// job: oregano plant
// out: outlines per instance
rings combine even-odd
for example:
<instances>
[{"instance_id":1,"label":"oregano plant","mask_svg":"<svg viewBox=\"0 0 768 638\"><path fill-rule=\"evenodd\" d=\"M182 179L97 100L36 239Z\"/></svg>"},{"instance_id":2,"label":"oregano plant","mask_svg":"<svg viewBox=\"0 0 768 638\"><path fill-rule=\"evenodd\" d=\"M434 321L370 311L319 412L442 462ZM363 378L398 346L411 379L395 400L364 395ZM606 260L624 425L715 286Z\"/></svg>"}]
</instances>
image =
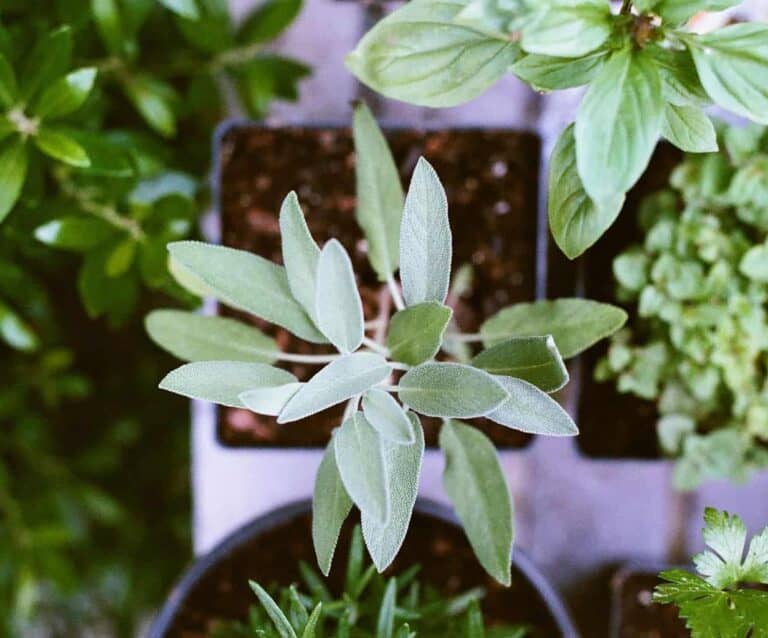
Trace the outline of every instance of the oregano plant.
<instances>
[{"instance_id":1,"label":"oregano plant","mask_svg":"<svg viewBox=\"0 0 768 638\"><path fill-rule=\"evenodd\" d=\"M339 403L346 403L345 414L323 456L315 487L313 536L321 571L328 573L341 526L354 504L361 512L363 534L374 564L381 571L392 562L406 534L417 493L424 447L420 416L443 418L439 441L446 460L444 484L481 563L498 582L510 582L510 553L514 535L512 503L504 474L489 438L460 419L484 417L503 426L535 434L572 437L578 430L570 417L550 395L569 381L559 344L570 357L623 326L627 315L618 308L577 298L511 306L489 318L477 334L461 334L447 302L452 266L452 244L446 195L434 168L422 157L416 165L407 194L403 194L395 164L384 137L367 107L360 105L355 110L354 135L357 153L358 218L366 236L371 262L397 310L391 317L365 317L348 251L334 238L321 247L312 238L295 192L286 197L279 212L283 266L244 251L189 241L168 244L174 271L183 285L283 328L309 343L333 345L335 354L281 353L273 339L232 319L164 310L148 315L148 333L159 344L189 363L169 373L161 383L161 388L186 396L276 416L278 423L299 421ZM299 362L319 368L309 379L301 380L274 363ZM481 351L464 362L449 356L457 344L482 343Z\"/></svg>"},{"instance_id":2,"label":"oregano plant","mask_svg":"<svg viewBox=\"0 0 768 638\"><path fill-rule=\"evenodd\" d=\"M693 33L685 24L698 11L718 11L740 4L740 0L625 0L617 10L608 0L412 0L375 25L348 57L347 64L359 79L384 95L417 104L436 107L452 106L473 99L510 71L537 91L549 91L588 86L574 122L562 132L550 160L549 193L549 222L556 243L569 258L576 258L598 240L620 213L626 194L645 170L660 135L685 152L704 153L717 150L716 132L704 109L712 103L755 122L768 123L768 24L734 24L707 34Z\"/></svg>"}]
</instances>

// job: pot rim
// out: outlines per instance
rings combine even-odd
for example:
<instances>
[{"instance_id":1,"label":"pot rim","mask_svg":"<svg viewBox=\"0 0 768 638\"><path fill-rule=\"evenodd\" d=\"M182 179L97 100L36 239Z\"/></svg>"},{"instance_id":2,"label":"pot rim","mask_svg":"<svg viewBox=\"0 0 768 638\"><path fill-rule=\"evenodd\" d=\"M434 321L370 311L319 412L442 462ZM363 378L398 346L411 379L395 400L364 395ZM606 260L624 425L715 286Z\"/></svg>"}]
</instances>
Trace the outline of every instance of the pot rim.
<instances>
[{"instance_id":1,"label":"pot rim","mask_svg":"<svg viewBox=\"0 0 768 638\"><path fill-rule=\"evenodd\" d=\"M261 534L311 511L312 504L309 498L284 505L259 516L244 524L227 536L208 552L193 561L185 570L172 589L168 597L150 625L147 638L164 638L175 620L181 605L195 585L217 564L228 556L239 546ZM578 634L562 599L529 557L517 547L512 556L513 564L529 582L537 592L564 638L578 638ZM430 499L418 498L414 507L414 512L431 516L451 525L458 526L458 522L450 508Z\"/></svg>"}]
</instances>

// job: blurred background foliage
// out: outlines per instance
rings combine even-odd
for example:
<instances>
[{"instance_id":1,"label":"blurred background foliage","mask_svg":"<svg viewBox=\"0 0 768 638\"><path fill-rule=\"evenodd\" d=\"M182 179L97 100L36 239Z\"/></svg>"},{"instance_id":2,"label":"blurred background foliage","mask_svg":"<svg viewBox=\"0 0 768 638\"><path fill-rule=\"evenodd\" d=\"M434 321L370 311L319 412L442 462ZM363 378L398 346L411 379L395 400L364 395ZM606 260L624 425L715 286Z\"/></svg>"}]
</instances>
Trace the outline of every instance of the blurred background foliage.
<instances>
[{"instance_id":1,"label":"blurred background foliage","mask_svg":"<svg viewBox=\"0 0 768 638\"><path fill-rule=\"evenodd\" d=\"M255 118L263 117L274 99L296 99L299 81L310 72L303 63L269 53L269 43L289 26L301 9L301 0L266 0L236 27L224 0L2 0L0 8L0 442L0 636L132 636L140 619L161 601L190 554L189 435L187 402L156 390L156 381L172 364L146 339L140 319L148 309L174 298L179 305L192 306L196 301L178 288L167 272L166 241L195 235L198 218L209 202L205 186L213 128L225 113L240 110Z\"/></svg>"}]
</instances>

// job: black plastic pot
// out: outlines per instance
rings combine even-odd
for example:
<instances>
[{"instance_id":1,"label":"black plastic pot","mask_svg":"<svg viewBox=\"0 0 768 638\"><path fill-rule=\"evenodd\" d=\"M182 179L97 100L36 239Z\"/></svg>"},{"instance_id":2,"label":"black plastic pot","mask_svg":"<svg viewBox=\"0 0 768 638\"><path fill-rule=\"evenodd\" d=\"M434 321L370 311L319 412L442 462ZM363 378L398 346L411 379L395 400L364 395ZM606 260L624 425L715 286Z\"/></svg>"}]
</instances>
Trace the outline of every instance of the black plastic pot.
<instances>
[{"instance_id":1,"label":"black plastic pot","mask_svg":"<svg viewBox=\"0 0 768 638\"><path fill-rule=\"evenodd\" d=\"M168 638L189 600L199 593L202 583L218 568L245 547L253 544L255 540L274 532L297 520L306 518L311 511L311 502L307 500L287 505L254 520L232 533L207 554L195 561L184 574L172 591L150 628L147 638ZM513 556L513 579L523 579L525 585L535 591L538 605L547 616L548 632L555 631L564 638L579 638L563 602L541 573L522 550L515 549ZM414 517L419 518L436 519L431 524L433 529L447 524L454 532L459 526L451 511L446 507L429 500L419 499L416 504ZM504 600L504 605L515 606L516 599ZM407 551L410 535L406 539L402 552ZM555 638L555 633L545 633L546 638ZM306 542L308 548L311 544L311 540L307 535ZM254 579L259 580L259 574L251 574ZM425 561L421 560L421 564L426 567Z\"/></svg>"}]
</instances>

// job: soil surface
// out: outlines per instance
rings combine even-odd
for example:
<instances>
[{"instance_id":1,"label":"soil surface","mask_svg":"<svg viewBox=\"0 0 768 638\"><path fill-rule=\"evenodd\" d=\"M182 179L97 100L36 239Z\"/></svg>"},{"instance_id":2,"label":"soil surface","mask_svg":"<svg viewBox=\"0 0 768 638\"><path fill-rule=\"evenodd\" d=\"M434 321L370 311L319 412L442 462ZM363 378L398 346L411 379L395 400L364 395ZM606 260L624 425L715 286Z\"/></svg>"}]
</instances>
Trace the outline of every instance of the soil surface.
<instances>
[{"instance_id":1,"label":"soil surface","mask_svg":"<svg viewBox=\"0 0 768 638\"><path fill-rule=\"evenodd\" d=\"M652 594L654 589L660 582L656 574L636 572L631 572L625 575L620 575L614 586L618 589L619 615L620 623L616 638L689 638L690 634L683 621L679 619L677 606L671 605L660 605L652 602Z\"/></svg>"},{"instance_id":2,"label":"soil surface","mask_svg":"<svg viewBox=\"0 0 768 638\"><path fill-rule=\"evenodd\" d=\"M303 560L312 566L316 565L311 539L311 516L305 514L241 546L205 575L190 593L166 638L206 638L216 621L245 619L249 607L257 602L247 583L250 578L264 585L286 585L300 582L298 563ZM404 544L390 571L397 573L415 564L421 565L420 580L437 588L447 595L454 595L478 586L486 588L483 609L487 624L512 623L530 624L533 629L532 638L556 638L558 630L536 591L520 572L513 570L512 588L505 589L487 576L475 557L461 529L425 514L415 513ZM343 529L329 581L332 591L338 592L342 589L349 538L355 521L350 517Z\"/></svg>"},{"instance_id":3,"label":"soil surface","mask_svg":"<svg viewBox=\"0 0 768 638\"><path fill-rule=\"evenodd\" d=\"M472 288L460 298L451 300L457 323L464 332L476 332L484 319L506 305L535 299L539 139L533 134L508 131L467 129L444 131L394 130L387 134L405 186L420 154L434 165L447 191L454 244L453 270L467 263L475 269ZM355 158L350 130L332 128L291 128L271 129L249 126L232 128L223 137L220 147L219 208L221 212L223 244L248 250L281 264L278 218L279 205L290 190L297 191L314 238L321 244L333 237L339 239L351 255L361 290L367 320L388 311L388 295L368 264L365 242L355 220ZM219 409L218 437L223 444L233 446L323 446L329 439L331 431L339 425L343 405L299 422L278 426L275 419L236 409ZM327 348L302 342L284 330L224 309L224 313L247 319L275 337L284 351L307 353L328 352ZM480 419L474 422L501 447L522 447L530 441L529 436ZM423 418L428 445L435 445L440 422ZM301 379L307 379L317 368L290 364L285 367Z\"/></svg>"}]
</instances>

